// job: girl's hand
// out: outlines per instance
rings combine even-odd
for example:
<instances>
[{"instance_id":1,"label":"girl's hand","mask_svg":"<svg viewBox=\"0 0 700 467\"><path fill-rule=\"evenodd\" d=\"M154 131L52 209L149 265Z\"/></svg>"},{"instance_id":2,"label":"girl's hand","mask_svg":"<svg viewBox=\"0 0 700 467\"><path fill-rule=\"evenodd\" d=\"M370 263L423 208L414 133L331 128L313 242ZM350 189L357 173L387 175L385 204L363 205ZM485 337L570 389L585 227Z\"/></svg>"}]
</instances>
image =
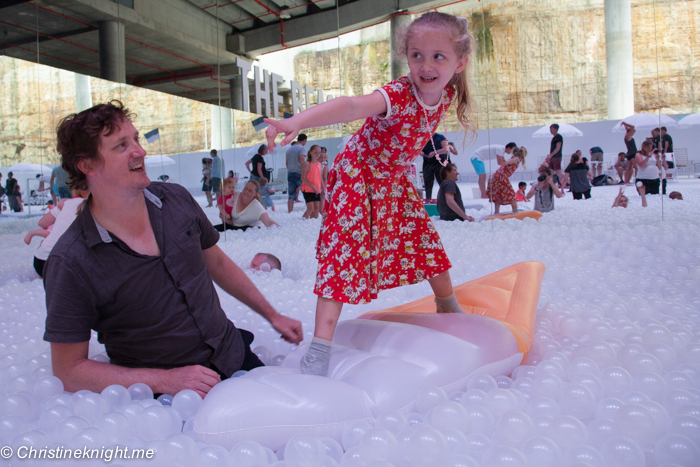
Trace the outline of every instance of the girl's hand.
<instances>
[{"instance_id":1,"label":"girl's hand","mask_svg":"<svg viewBox=\"0 0 700 467\"><path fill-rule=\"evenodd\" d=\"M265 118L264 122L270 125L266 130L266 135L269 151L272 152L276 146L275 140L277 135L284 132L285 136L280 144L284 146L288 144L296 138L300 130L301 129L290 123L292 119L278 120L269 119Z\"/></svg>"}]
</instances>

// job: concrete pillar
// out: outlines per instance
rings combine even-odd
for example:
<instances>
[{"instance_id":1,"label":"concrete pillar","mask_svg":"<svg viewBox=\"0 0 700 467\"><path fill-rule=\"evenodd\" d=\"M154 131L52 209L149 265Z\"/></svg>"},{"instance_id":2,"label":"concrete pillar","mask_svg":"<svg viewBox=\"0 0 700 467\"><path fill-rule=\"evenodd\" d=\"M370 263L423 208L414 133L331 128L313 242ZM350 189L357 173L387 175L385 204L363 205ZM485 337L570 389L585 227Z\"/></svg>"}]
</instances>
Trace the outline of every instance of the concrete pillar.
<instances>
[{"instance_id":1,"label":"concrete pillar","mask_svg":"<svg viewBox=\"0 0 700 467\"><path fill-rule=\"evenodd\" d=\"M411 20L409 15L398 15L391 18L390 22L391 54L391 81L408 75L409 71L405 58L398 60L395 57L394 51L395 47L395 37L397 32L403 27L407 27Z\"/></svg>"},{"instance_id":2,"label":"concrete pillar","mask_svg":"<svg viewBox=\"0 0 700 467\"><path fill-rule=\"evenodd\" d=\"M232 148L232 142L233 138L232 129L232 109L215 105L211 105L211 142L210 149L217 149L219 151Z\"/></svg>"},{"instance_id":3,"label":"concrete pillar","mask_svg":"<svg viewBox=\"0 0 700 467\"><path fill-rule=\"evenodd\" d=\"M74 74L75 88L75 111L78 113L93 106L92 101L91 90L90 77L86 75L76 73Z\"/></svg>"},{"instance_id":4,"label":"concrete pillar","mask_svg":"<svg viewBox=\"0 0 700 467\"><path fill-rule=\"evenodd\" d=\"M243 111L243 97L242 93L241 80L240 76L233 76L235 77L229 80L229 84L231 107L232 109L239 110Z\"/></svg>"},{"instance_id":5,"label":"concrete pillar","mask_svg":"<svg viewBox=\"0 0 700 467\"><path fill-rule=\"evenodd\" d=\"M608 120L614 120L622 119L634 113L634 95L631 9L630 0L604 0L606 42L607 88Z\"/></svg>"},{"instance_id":6,"label":"concrete pillar","mask_svg":"<svg viewBox=\"0 0 700 467\"><path fill-rule=\"evenodd\" d=\"M99 44L100 66L100 77L114 82L125 83L125 36L123 23L116 21L104 21L99 23Z\"/></svg>"}]
</instances>

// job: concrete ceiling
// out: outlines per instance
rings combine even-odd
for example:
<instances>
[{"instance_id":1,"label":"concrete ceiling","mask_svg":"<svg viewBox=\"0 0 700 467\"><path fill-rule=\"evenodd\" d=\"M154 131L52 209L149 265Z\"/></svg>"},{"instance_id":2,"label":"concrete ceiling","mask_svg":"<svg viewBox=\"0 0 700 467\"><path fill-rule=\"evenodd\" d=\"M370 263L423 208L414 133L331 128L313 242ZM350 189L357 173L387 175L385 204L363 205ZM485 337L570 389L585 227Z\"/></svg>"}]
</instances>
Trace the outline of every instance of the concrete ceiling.
<instances>
[{"instance_id":1,"label":"concrete ceiling","mask_svg":"<svg viewBox=\"0 0 700 467\"><path fill-rule=\"evenodd\" d=\"M160 0L36 0L30 2L7 0L0 3L0 54L93 76L100 77L98 24L102 21L118 20L125 25L125 67L127 83L211 103L228 102L229 82L239 72L234 61L239 56L252 59L262 54L333 37L343 33L383 22L399 11L419 12L449 3L444 0Z\"/></svg>"}]
</instances>

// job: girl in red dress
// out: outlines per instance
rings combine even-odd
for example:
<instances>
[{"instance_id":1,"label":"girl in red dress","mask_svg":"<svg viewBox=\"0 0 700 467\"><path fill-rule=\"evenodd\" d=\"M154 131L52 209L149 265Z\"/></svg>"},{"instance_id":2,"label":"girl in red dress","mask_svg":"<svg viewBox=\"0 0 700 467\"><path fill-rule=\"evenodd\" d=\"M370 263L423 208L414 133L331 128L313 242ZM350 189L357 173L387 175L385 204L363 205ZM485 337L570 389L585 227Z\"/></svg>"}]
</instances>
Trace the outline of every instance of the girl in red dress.
<instances>
[{"instance_id":1,"label":"girl in red dress","mask_svg":"<svg viewBox=\"0 0 700 467\"><path fill-rule=\"evenodd\" d=\"M514 213L518 211L517 204L517 196L510 182L510 178L518 167L521 162L525 168L525 159L527 155L527 151L524 147L518 148L513 149L511 158L503 163L503 164L494 174L489 181L487 191L490 201L495 204L495 214L498 214L501 205L511 205Z\"/></svg>"},{"instance_id":2,"label":"girl in red dress","mask_svg":"<svg viewBox=\"0 0 700 467\"><path fill-rule=\"evenodd\" d=\"M448 107L455 100L458 120L471 135L475 131L469 120L471 110L466 68L474 39L468 34L468 20L432 11L413 22L398 41L407 57L410 75L391 82L366 96L335 98L282 121L268 120L267 138L272 150L278 132L286 133L281 145L291 142L301 129L357 120L366 119L363 125L337 157L330 173L322 227L317 244L318 272L314 291L318 296L314 337L308 352L301 360L301 371L306 374L327 375L330 356L330 345L343 303L357 304L370 302L381 290L428 280L435 293L437 312L462 312L453 294L449 270L451 266L435 228L407 175L407 171L445 117Z\"/></svg>"}]
</instances>

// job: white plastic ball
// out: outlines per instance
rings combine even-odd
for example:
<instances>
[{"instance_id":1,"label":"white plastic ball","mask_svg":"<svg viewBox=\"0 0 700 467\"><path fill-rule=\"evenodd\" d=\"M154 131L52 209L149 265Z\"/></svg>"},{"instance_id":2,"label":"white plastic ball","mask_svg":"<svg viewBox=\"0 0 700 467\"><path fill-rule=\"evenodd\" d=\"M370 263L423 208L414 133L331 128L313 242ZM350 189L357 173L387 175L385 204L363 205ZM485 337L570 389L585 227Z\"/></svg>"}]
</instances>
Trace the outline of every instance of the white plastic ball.
<instances>
[{"instance_id":1,"label":"white plastic ball","mask_svg":"<svg viewBox=\"0 0 700 467\"><path fill-rule=\"evenodd\" d=\"M587 427L581 421L574 417L567 415L563 415L553 419L549 424L546 431L546 436L555 442L560 448L564 452L571 447L580 445L587 444L588 436Z\"/></svg>"},{"instance_id":2,"label":"white plastic ball","mask_svg":"<svg viewBox=\"0 0 700 467\"><path fill-rule=\"evenodd\" d=\"M85 395L78 400L75 405L74 410L75 415L82 417L93 423L110 410L110 406L104 398L99 394L95 393L91 393Z\"/></svg>"},{"instance_id":3,"label":"white plastic ball","mask_svg":"<svg viewBox=\"0 0 700 467\"><path fill-rule=\"evenodd\" d=\"M175 434L160 442L158 446L157 454L154 458L159 466L167 467L189 467L196 464L198 456L198 450L194 440L187 436L180 434Z\"/></svg>"},{"instance_id":4,"label":"white plastic ball","mask_svg":"<svg viewBox=\"0 0 700 467\"><path fill-rule=\"evenodd\" d=\"M530 417L523 412L517 411L510 411L500 416L497 422L495 431L493 437L494 442L499 444L508 445L514 447L518 447L528 439L534 436L536 432L534 423Z\"/></svg>"},{"instance_id":5,"label":"white plastic ball","mask_svg":"<svg viewBox=\"0 0 700 467\"><path fill-rule=\"evenodd\" d=\"M326 455L326 449L324 443L314 436L306 435L296 435L290 439L286 445L284 452L284 458L287 463L293 465L297 464L302 465L323 465Z\"/></svg>"},{"instance_id":6,"label":"white plastic ball","mask_svg":"<svg viewBox=\"0 0 700 467\"><path fill-rule=\"evenodd\" d=\"M395 462L399 459L399 445L397 440L393 434L387 430L379 428L375 428L365 433L359 445L360 451L360 457L362 461L370 463L378 461Z\"/></svg>"},{"instance_id":7,"label":"white plastic ball","mask_svg":"<svg viewBox=\"0 0 700 467\"><path fill-rule=\"evenodd\" d=\"M667 434L659 439L655 444L654 449L654 456L657 463L661 464L665 463L670 464L675 464L684 467L696 467L700 453L700 449L696 443L684 436L676 434Z\"/></svg>"},{"instance_id":8,"label":"white plastic ball","mask_svg":"<svg viewBox=\"0 0 700 467\"><path fill-rule=\"evenodd\" d=\"M132 401L138 401L148 399L153 399L153 393L150 387L143 383L135 383L128 388Z\"/></svg>"},{"instance_id":9,"label":"white plastic ball","mask_svg":"<svg viewBox=\"0 0 700 467\"><path fill-rule=\"evenodd\" d=\"M408 425L408 421L404 415L396 411L386 411L379 415L375 421L375 427L385 429L396 435L405 429Z\"/></svg>"},{"instance_id":10,"label":"white plastic ball","mask_svg":"<svg viewBox=\"0 0 700 467\"><path fill-rule=\"evenodd\" d=\"M54 376L45 376L37 381L32 388L32 392L38 401L42 401L50 398L56 395L63 393L64 389L62 381L58 378Z\"/></svg>"},{"instance_id":11,"label":"white plastic ball","mask_svg":"<svg viewBox=\"0 0 700 467\"><path fill-rule=\"evenodd\" d=\"M468 432L468 414L464 407L456 402L448 401L442 403L433 409L430 413L430 424L435 428L441 431L448 430L459 430L463 432Z\"/></svg>"},{"instance_id":12,"label":"white plastic ball","mask_svg":"<svg viewBox=\"0 0 700 467\"><path fill-rule=\"evenodd\" d=\"M485 454L482 460L481 465L484 467L528 467L527 459L522 452L512 447L506 446L492 446Z\"/></svg>"},{"instance_id":13,"label":"white plastic ball","mask_svg":"<svg viewBox=\"0 0 700 467\"><path fill-rule=\"evenodd\" d=\"M560 392L559 399L562 409L565 414L573 416L580 419L586 419L592 416L595 410L596 404L596 400L594 394L585 386L581 384L564 384Z\"/></svg>"},{"instance_id":14,"label":"white plastic ball","mask_svg":"<svg viewBox=\"0 0 700 467\"><path fill-rule=\"evenodd\" d=\"M171 404L172 408L178 411L185 421L195 415L202 403L202 398L199 394L192 390L184 390L179 392L174 396Z\"/></svg>"},{"instance_id":15,"label":"white plastic ball","mask_svg":"<svg viewBox=\"0 0 700 467\"><path fill-rule=\"evenodd\" d=\"M136 416L136 431L139 437L146 441L162 440L171 434L172 422L171 414L162 406L152 406L145 409Z\"/></svg>"},{"instance_id":16,"label":"white plastic ball","mask_svg":"<svg viewBox=\"0 0 700 467\"><path fill-rule=\"evenodd\" d=\"M258 443L254 441L244 441L235 445L229 452L228 461L229 465L244 467L252 467L259 464L266 465L268 461L268 456L266 450Z\"/></svg>"},{"instance_id":17,"label":"white plastic ball","mask_svg":"<svg viewBox=\"0 0 700 467\"><path fill-rule=\"evenodd\" d=\"M342 446L346 451L355 446L358 445L364 434L374 427L367 421L356 421L347 424L344 426L342 436Z\"/></svg>"},{"instance_id":18,"label":"white plastic ball","mask_svg":"<svg viewBox=\"0 0 700 467\"><path fill-rule=\"evenodd\" d=\"M540 467L561 467L563 460L563 456L561 450L551 439L543 437L533 437L523 443L521 450L522 454L527 458L528 465Z\"/></svg>"},{"instance_id":19,"label":"white plastic ball","mask_svg":"<svg viewBox=\"0 0 700 467\"><path fill-rule=\"evenodd\" d=\"M495 428L496 420L492 412L483 406L475 405L465 407L468 418L468 429L470 433L479 433L490 437Z\"/></svg>"},{"instance_id":20,"label":"white plastic ball","mask_svg":"<svg viewBox=\"0 0 700 467\"><path fill-rule=\"evenodd\" d=\"M227 450L220 446L214 445L210 445L201 449L198 454L198 467L227 467L227 460L229 453Z\"/></svg>"},{"instance_id":21,"label":"white plastic ball","mask_svg":"<svg viewBox=\"0 0 700 467\"><path fill-rule=\"evenodd\" d=\"M131 402L131 395L129 391L123 386L119 385L110 385L104 389L101 393L102 397L108 402L112 410L117 409Z\"/></svg>"},{"instance_id":22,"label":"white plastic ball","mask_svg":"<svg viewBox=\"0 0 700 467\"><path fill-rule=\"evenodd\" d=\"M424 388L420 391L416 400L416 407L420 413L425 414L431 409L448 400L447 395L444 390L438 387L432 386Z\"/></svg>"},{"instance_id":23,"label":"white plastic ball","mask_svg":"<svg viewBox=\"0 0 700 467\"><path fill-rule=\"evenodd\" d=\"M645 456L640 446L631 439L621 436L613 436L601 445L600 451L607 464L616 467L637 467L644 466L646 462Z\"/></svg>"},{"instance_id":24,"label":"white plastic ball","mask_svg":"<svg viewBox=\"0 0 700 467\"><path fill-rule=\"evenodd\" d=\"M420 427L413 431L410 438L410 443L404 446L407 450L408 457L413 464L427 467L443 465L449 458L449 448L446 440L440 432L430 427Z\"/></svg>"}]
</instances>

